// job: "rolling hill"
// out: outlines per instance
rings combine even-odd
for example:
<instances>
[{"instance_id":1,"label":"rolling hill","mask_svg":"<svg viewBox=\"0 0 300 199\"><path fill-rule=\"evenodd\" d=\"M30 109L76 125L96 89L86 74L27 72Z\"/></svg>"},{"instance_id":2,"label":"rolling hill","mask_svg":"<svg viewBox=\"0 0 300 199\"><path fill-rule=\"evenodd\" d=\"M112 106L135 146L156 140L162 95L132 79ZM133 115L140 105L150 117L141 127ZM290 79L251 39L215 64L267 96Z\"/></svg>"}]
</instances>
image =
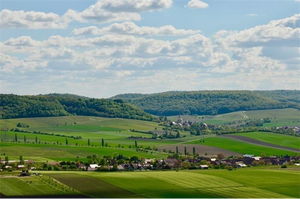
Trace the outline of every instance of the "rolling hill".
<instances>
[{"instance_id":1,"label":"rolling hill","mask_svg":"<svg viewBox=\"0 0 300 199\"><path fill-rule=\"evenodd\" d=\"M277 90L275 91L176 91L151 94L123 94L112 97L112 99L121 99L142 109L146 112L155 115L163 116L180 115L214 115L227 113L237 111L276 109L285 108L293 108L300 109L300 91L296 90Z\"/></svg>"}]
</instances>

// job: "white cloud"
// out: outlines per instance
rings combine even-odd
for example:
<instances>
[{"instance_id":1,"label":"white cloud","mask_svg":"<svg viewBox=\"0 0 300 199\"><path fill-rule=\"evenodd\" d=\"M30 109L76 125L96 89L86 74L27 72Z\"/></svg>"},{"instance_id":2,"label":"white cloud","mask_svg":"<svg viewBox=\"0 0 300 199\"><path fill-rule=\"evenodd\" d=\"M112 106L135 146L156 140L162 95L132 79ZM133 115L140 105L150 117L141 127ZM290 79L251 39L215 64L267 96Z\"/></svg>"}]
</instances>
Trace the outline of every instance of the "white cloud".
<instances>
[{"instance_id":1,"label":"white cloud","mask_svg":"<svg viewBox=\"0 0 300 199\"><path fill-rule=\"evenodd\" d=\"M300 14L297 14L288 18L277 20L272 21L265 25L256 26L252 28L241 31L223 31L215 34L216 41L219 45L228 46L238 46L248 48L248 47L263 46L295 46L293 47L299 46L300 28Z\"/></svg>"},{"instance_id":2,"label":"white cloud","mask_svg":"<svg viewBox=\"0 0 300 199\"><path fill-rule=\"evenodd\" d=\"M69 23L73 21L77 21L82 23L87 22L104 23L120 21L138 21L142 19L139 13L144 12L154 11L163 9L168 8L172 5L173 0L146 0L148 1L140 0L100 0L81 12L70 9L63 15L61 17L57 14L53 13L49 13L30 11L18 10L20 11L13 11L6 9L1 10L0 15L1 20L0 25L1 28L16 28L39 29L62 29L67 27Z\"/></svg>"},{"instance_id":3,"label":"white cloud","mask_svg":"<svg viewBox=\"0 0 300 199\"><path fill-rule=\"evenodd\" d=\"M168 8L172 5L173 0L146 0L148 1L140 0L102 0L100 1L81 12L77 12L73 10L69 10L66 14L66 18L71 18L77 21L84 22L91 21L97 23L104 23L120 21L138 21L142 18L139 13L144 12L154 11L163 9Z\"/></svg>"},{"instance_id":4,"label":"white cloud","mask_svg":"<svg viewBox=\"0 0 300 199\"><path fill-rule=\"evenodd\" d=\"M125 22L123 23L116 23L109 25L111 26L105 27L100 29L95 26L91 26L73 30L72 33L76 35L89 35L110 34L120 34L137 35L156 36L165 35L170 36L189 35L196 34L200 32L199 30L193 30L177 29L171 25L164 26L160 27L152 27L146 26L140 27L135 24L136 23L130 22Z\"/></svg>"},{"instance_id":5,"label":"white cloud","mask_svg":"<svg viewBox=\"0 0 300 199\"><path fill-rule=\"evenodd\" d=\"M186 7L194 9L201 9L209 7L210 6L206 3L202 1L198 0L193 0L189 1L187 5L186 6Z\"/></svg>"},{"instance_id":6,"label":"white cloud","mask_svg":"<svg viewBox=\"0 0 300 199\"><path fill-rule=\"evenodd\" d=\"M248 14L247 16L252 17L257 17L258 15L259 14L250 13L252 14Z\"/></svg>"},{"instance_id":7,"label":"white cloud","mask_svg":"<svg viewBox=\"0 0 300 199\"><path fill-rule=\"evenodd\" d=\"M59 28L64 28L68 25L56 14L52 13L37 12L33 11L26 12L22 10L18 11L12 11L7 9L3 9L0 13L0 27L3 28L19 28L40 29L49 29L54 28L61 29Z\"/></svg>"}]
</instances>

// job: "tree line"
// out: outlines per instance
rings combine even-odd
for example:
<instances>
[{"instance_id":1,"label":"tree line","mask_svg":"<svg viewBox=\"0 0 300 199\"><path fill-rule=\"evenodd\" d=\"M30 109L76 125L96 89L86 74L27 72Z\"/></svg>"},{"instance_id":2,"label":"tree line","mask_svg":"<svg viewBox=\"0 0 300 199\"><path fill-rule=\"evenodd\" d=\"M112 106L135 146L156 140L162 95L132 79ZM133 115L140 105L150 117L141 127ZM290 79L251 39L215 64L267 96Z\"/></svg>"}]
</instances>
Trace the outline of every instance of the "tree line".
<instances>
[{"instance_id":1,"label":"tree line","mask_svg":"<svg viewBox=\"0 0 300 199\"><path fill-rule=\"evenodd\" d=\"M15 118L38 117L63 116L72 115L98 116L116 118L114 117L123 118L145 120L153 121L156 118L140 109L130 104L126 103L122 100L100 99L91 98L69 97L65 95L49 95L27 96L22 96L11 94L0 94L0 118L3 119Z\"/></svg>"},{"instance_id":2,"label":"tree line","mask_svg":"<svg viewBox=\"0 0 300 199\"><path fill-rule=\"evenodd\" d=\"M274 91L177 91L143 95L141 94L124 94L113 97L112 99L121 99L138 107L151 114L160 116L183 115L211 115L222 114L231 112L245 110L243 111L252 110L277 109L282 108L295 108L300 109L300 91L296 90L278 90Z\"/></svg>"}]
</instances>

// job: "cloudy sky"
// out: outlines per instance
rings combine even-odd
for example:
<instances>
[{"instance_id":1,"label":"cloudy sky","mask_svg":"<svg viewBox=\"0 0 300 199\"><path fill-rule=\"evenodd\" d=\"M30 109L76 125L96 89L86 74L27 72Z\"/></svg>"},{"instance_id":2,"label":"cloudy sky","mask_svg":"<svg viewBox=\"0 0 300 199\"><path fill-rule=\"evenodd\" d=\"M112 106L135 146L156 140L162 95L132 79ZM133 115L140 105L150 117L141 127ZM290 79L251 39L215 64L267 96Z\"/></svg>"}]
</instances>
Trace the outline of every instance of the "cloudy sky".
<instances>
[{"instance_id":1,"label":"cloudy sky","mask_svg":"<svg viewBox=\"0 0 300 199\"><path fill-rule=\"evenodd\" d=\"M150 93L174 90L254 90L299 89L300 43L300 0L251 0L247 1L225 0L76 0L0 0L0 93L31 94L60 93L70 93L92 97L108 97L122 93Z\"/></svg>"}]
</instances>

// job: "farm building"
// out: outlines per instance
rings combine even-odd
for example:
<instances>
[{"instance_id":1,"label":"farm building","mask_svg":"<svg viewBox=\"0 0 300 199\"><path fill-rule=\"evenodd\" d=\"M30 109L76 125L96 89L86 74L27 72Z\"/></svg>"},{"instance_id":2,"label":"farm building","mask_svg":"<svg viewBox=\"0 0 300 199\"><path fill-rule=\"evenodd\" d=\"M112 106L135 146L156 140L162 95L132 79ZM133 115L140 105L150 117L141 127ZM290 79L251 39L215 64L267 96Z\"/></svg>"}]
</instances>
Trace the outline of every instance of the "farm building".
<instances>
[{"instance_id":1,"label":"farm building","mask_svg":"<svg viewBox=\"0 0 300 199\"><path fill-rule=\"evenodd\" d=\"M208 169L209 168L208 165L200 165L200 169Z\"/></svg>"}]
</instances>

